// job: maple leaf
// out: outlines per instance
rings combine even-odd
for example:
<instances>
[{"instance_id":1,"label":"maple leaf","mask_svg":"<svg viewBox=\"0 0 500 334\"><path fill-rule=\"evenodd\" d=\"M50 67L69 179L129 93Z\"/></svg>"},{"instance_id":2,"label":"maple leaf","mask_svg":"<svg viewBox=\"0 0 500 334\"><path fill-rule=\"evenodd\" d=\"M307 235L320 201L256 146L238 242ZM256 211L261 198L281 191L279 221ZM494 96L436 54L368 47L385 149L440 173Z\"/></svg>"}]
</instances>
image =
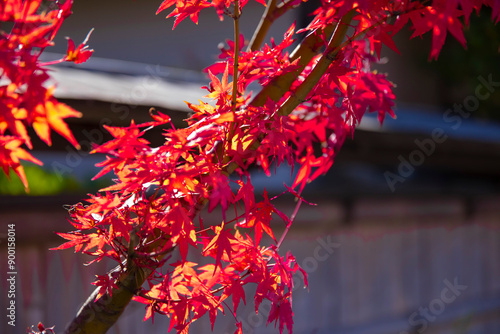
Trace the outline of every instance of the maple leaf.
<instances>
[{"instance_id":1,"label":"maple leaf","mask_svg":"<svg viewBox=\"0 0 500 334\"><path fill-rule=\"evenodd\" d=\"M303 188L304 188L306 183L311 181L310 180L312 161L312 157L313 156L309 155L306 157L302 158L301 162L301 166L296 177L292 186L292 188L293 188L297 187L300 183L300 188L299 193L302 192Z\"/></svg>"},{"instance_id":2,"label":"maple leaf","mask_svg":"<svg viewBox=\"0 0 500 334\"><path fill-rule=\"evenodd\" d=\"M411 37L420 36L425 33L432 30L432 47L429 59L437 59L443 45L448 31L466 48L466 41L463 32L463 26L459 18L464 13L457 8L455 1L448 1L442 0L434 2L432 7L426 7L426 10L420 18L414 19L413 24L414 31Z\"/></svg>"},{"instance_id":3,"label":"maple leaf","mask_svg":"<svg viewBox=\"0 0 500 334\"><path fill-rule=\"evenodd\" d=\"M376 34L370 37L373 41L375 51L379 59L381 53L382 43L384 44L396 53L401 54L397 47L394 41L392 36L394 27L388 24L383 24L377 29Z\"/></svg>"},{"instance_id":4,"label":"maple leaf","mask_svg":"<svg viewBox=\"0 0 500 334\"><path fill-rule=\"evenodd\" d=\"M12 136L0 136L0 165L3 169L4 173L9 177L9 168L13 169L22 181L26 191L28 191L28 182L24 170L23 166L20 164L20 160L25 160L42 166L42 162L35 158L27 151L20 147L23 143L22 140Z\"/></svg>"},{"instance_id":5,"label":"maple leaf","mask_svg":"<svg viewBox=\"0 0 500 334\"><path fill-rule=\"evenodd\" d=\"M69 241L55 248L51 248L51 250L59 250L66 249L71 247L75 247L75 253L81 251L84 253L90 253L89 250L97 246L97 252L102 252L103 249L108 242L108 240L103 233L96 233L84 234L80 232L74 232L70 233L56 233L61 237Z\"/></svg>"},{"instance_id":6,"label":"maple leaf","mask_svg":"<svg viewBox=\"0 0 500 334\"><path fill-rule=\"evenodd\" d=\"M214 210L216 206L220 203L222 210L223 218L225 221L225 213L228 207L228 204L232 202L234 196L229 185L229 181L228 177L220 173L210 174L210 180L213 185L210 197L210 200L208 210L210 212Z\"/></svg>"},{"instance_id":7,"label":"maple leaf","mask_svg":"<svg viewBox=\"0 0 500 334\"><path fill-rule=\"evenodd\" d=\"M116 275L111 274L107 274L105 275L96 275L97 279L96 281L91 283L92 284L97 286L100 287L97 295L95 299L96 300L97 300L106 293L110 293L109 294L111 297L113 289L117 289L118 287L116 284Z\"/></svg>"},{"instance_id":8,"label":"maple leaf","mask_svg":"<svg viewBox=\"0 0 500 334\"><path fill-rule=\"evenodd\" d=\"M191 219L188 216L186 211L179 203L175 203L167 215L167 222L170 224L171 240L178 245L181 256L184 262L188 252L188 245L190 244L196 248L196 236L194 226Z\"/></svg>"},{"instance_id":9,"label":"maple leaf","mask_svg":"<svg viewBox=\"0 0 500 334\"><path fill-rule=\"evenodd\" d=\"M62 120L69 117L81 117L81 114L65 104L58 101L54 98L52 98L52 89L47 90L48 97L44 104L38 104L35 109L36 113L34 117L33 128L37 134L47 145L51 146L50 128L51 128L60 134L79 150L80 146L69 129L67 124Z\"/></svg>"},{"instance_id":10,"label":"maple leaf","mask_svg":"<svg viewBox=\"0 0 500 334\"><path fill-rule=\"evenodd\" d=\"M114 194L107 192L103 194L101 193L94 195L90 195L90 198L86 200L92 205L87 210L93 212L93 214L98 214L101 220L111 212L118 208L121 204L121 198L118 194Z\"/></svg>"},{"instance_id":11,"label":"maple leaf","mask_svg":"<svg viewBox=\"0 0 500 334\"><path fill-rule=\"evenodd\" d=\"M216 226L213 228L215 235L207 246L203 250L204 256L211 250L216 250L216 257L215 255L216 262L216 266L220 266L220 262L224 252L225 252L230 262L231 260L231 256L233 251L232 248L231 241L237 241L234 237L229 231L229 230L224 228L224 223L222 223L221 226Z\"/></svg>"},{"instance_id":12,"label":"maple leaf","mask_svg":"<svg viewBox=\"0 0 500 334\"><path fill-rule=\"evenodd\" d=\"M244 304L246 304L245 297L245 292L242 285L240 280L234 280L228 288L224 290L224 293L228 295L232 295L233 307L233 311L236 312L238 308L240 301L242 300Z\"/></svg>"},{"instance_id":13,"label":"maple leaf","mask_svg":"<svg viewBox=\"0 0 500 334\"><path fill-rule=\"evenodd\" d=\"M236 324L237 328L234 334L243 334L242 327L242 323L238 321Z\"/></svg>"},{"instance_id":14,"label":"maple leaf","mask_svg":"<svg viewBox=\"0 0 500 334\"><path fill-rule=\"evenodd\" d=\"M111 220L109 233L112 239L113 238L120 237L124 237L127 242L131 241L130 240L130 232L133 228L128 221L128 220L122 217L113 217Z\"/></svg>"},{"instance_id":15,"label":"maple leaf","mask_svg":"<svg viewBox=\"0 0 500 334\"><path fill-rule=\"evenodd\" d=\"M294 256L288 251L285 258L280 256L277 252L276 248L274 246L270 248L274 251L271 254L276 263L271 266L273 273L279 275L281 283L285 285L291 292L294 288L293 275L298 271L302 272L303 277L305 286L308 287L307 273L298 265L296 261Z\"/></svg>"},{"instance_id":16,"label":"maple leaf","mask_svg":"<svg viewBox=\"0 0 500 334\"><path fill-rule=\"evenodd\" d=\"M61 250L66 249L71 247L75 247L75 253L79 251L80 251L83 246L89 239L89 235L86 235L78 232L74 232L72 233L56 233L60 236L68 241L55 248L50 248L50 250Z\"/></svg>"},{"instance_id":17,"label":"maple leaf","mask_svg":"<svg viewBox=\"0 0 500 334\"><path fill-rule=\"evenodd\" d=\"M250 217L249 216L251 210L255 205L255 199L254 190L253 186L251 182L250 175L247 175L247 182L242 182L244 181L238 180L237 182L240 186L240 188L237 193L235 197L235 202L242 200L244 201L245 211L245 217L247 221Z\"/></svg>"},{"instance_id":18,"label":"maple leaf","mask_svg":"<svg viewBox=\"0 0 500 334\"><path fill-rule=\"evenodd\" d=\"M210 7L211 5L208 1L204 0L164 0L161 4L156 13L157 14L175 5L176 7L171 13L167 15L167 18L172 17L176 17L173 27L174 30L178 24L186 18L190 17L193 22L197 24L198 20L199 13L202 9Z\"/></svg>"},{"instance_id":19,"label":"maple leaf","mask_svg":"<svg viewBox=\"0 0 500 334\"><path fill-rule=\"evenodd\" d=\"M79 46L75 48L75 44L71 38L68 38L68 47L66 56L62 59L65 61L70 61L78 64L86 62L91 56L94 50L88 49L88 45L86 45L90 36L94 29L91 29L84 40Z\"/></svg>"},{"instance_id":20,"label":"maple leaf","mask_svg":"<svg viewBox=\"0 0 500 334\"><path fill-rule=\"evenodd\" d=\"M254 296L255 312L258 313L258 309L264 298L269 298L270 294L274 294L278 286L277 279L276 275L271 275L268 271L263 268L259 271L253 271L251 275L244 280L249 281L253 281L258 283L256 291Z\"/></svg>"},{"instance_id":21,"label":"maple leaf","mask_svg":"<svg viewBox=\"0 0 500 334\"><path fill-rule=\"evenodd\" d=\"M150 116L153 118L154 122L149 123L149 122L143 124L143 125L148 126L157 126L169 123L171 123L171 117L166 114L159 112L154 113L153 114L154 110L152 107L149 112Z\"/></svg>"},{"instance_id":22,"label":"maple leaf","mask_svg":"<svg viewBox=\"0 0 500 334\"><path fill-rule=\"evenodd\" d=\"M120 152L120 155L127 157L131 157L135 156L137 151L140 151L148 147L149 142L145 139L139 138L143 133L132 119L130 126L126 127L115 127L104 125L102 126L115 138L93 149L92 153L105 153Z\"/></svg>"},{"instance_id":23,"label":"maple leaf","mask_svg":"<svg viewBox=\"0 0 500 334\"><path fill-rule=\"evenodd\" d=\"M255 243L259 244L264 230L276 243L276 240L272 230L269 225L272 218L272 213L278 211L270 202L266 191L265 189L263 195L265 200L256 204L254 208L250 211L248 220L246 219L238 224L239 226L247 228L254 228L255 234Z\"/></svg>"},{"instance_id":24,"label":"maple leaf","mask_svg":"<svg viewBox=\"0 0 500 334\"><path fill-rule=\"evenodd\" d=\"M211 80L210 87L206 88L211 92L203 97L209 98L216 99L218 105L225 105L230 99L233 83L228 83L229 63L226 63L226 67L221 80L219 80L211 71L207 71Z\"/></svg>"},{"instance_id":25,"label":"maple leaf","mask_svg":"<svg viewBox=\"0 0 500 334\"><path fill-rule=\"evenodd\" d=\"M291 295L291 292L288 293L282 297L275 295L271 298L272 303L270 312L268 318L267 324L272 323L270 322L275 321L275 327L279 320L279 328L280 334L283 333L284 326L286 325L289 333L293 334L293 314L291 304L289 299Z\"/></svg>"},{"instance_id":26,"label":"maple leaf","mask_svg":"<svg viewBox=\"0 0 500 334\"><path fill-rule=\"evenodd\" d=\"M0 134L3 134L8 129L14 137L17 137L23 140L30 150L32 148L31 141L23 121L25 121L28 115L27 111L23 108L13 107L17 104L14 101L22 99L20 95L16 93L17 85L11 83L9 85L0 87L0 96L4 96L0 105Z\"/></svg>"}]
</instances>

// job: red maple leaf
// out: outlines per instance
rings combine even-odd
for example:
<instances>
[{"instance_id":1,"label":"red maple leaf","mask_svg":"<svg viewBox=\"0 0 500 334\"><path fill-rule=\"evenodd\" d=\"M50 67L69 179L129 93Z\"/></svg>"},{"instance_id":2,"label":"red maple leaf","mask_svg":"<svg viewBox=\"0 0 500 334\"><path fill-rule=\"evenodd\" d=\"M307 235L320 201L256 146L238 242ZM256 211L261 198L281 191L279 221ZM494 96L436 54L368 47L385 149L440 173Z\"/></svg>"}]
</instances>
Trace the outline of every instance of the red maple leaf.
<instances>
[{"instance_id":1,"label":"red maple leaf","mask_svg":"<svg viewBox=\"0 0 500 334\"><path fill-rule=\"evenodd\" d=\"M167 215L166 221L170 226L171 240L178 245L181 256L184 262L188 253L188 249L189 243L196 248L196 236L194 226L186 211L179 203L175 203Z\"/></svg>"},{"instance_id":2,"label":"red maple leaf","mask_svg":"<svg viewBox=\"0 0 500 334\"><path fill-rule=\"evenodd\" d=\"M87 35L85 39L79 46L75 48L75 44L71 38L68 38L68 47L66 56L62 59L65 61L70 61L78 64L86 62L91 56L94 50L89 49L87 43L90 36L93 30L92 28Z\"/></svg>"},{"instance_id":3,"label":"red maple leaf","mask_svg":"<svg viewBox=\"0 0 500 334\"><path fill-rule=\"evenodd\" d=\"M223 253L225 253L229 261L231 261L231 255L233 251L231 241L236 241L235 237L229 232L229 230L224 228L224 223L222 223L221 226L216 226L213 228L215 235L202 251L206 255L210 251L216 250L216 257L215 255L216 262L216 266L220 266L221 258L222 260Z\"/></svg>"},{"instance_id":4,"label":"red maple leaf","mask_svg":"<svg viewBox=\"0 0 500 334\"><path fill-rule=\"evenodd\" d=\"M457 3L454 1L438 0L440 1L434 1L432 7L426 7L426 11L423 12L423 16L413 21L414 34L410 37L420 36L425 33L432 30L432 47L429 59L437 59L437 58L445 41L448 30L465 48L466 46L466 41L463 32L463 25L459 18L463 15L463 11L457 8Z\"/></svg>"},{"instance_id":5,"label":"red maple leaf","mask_svg":"<svg viewBox=\"0 0 500 334\"><path fill-rule=\"evenodd\" d=\"M23 183L24 186L27 192L28 190L28 182L25 174L24 169L19 160L25 160L42 166L42 162L35 158L28 152L20 147L23 143L22 140L11 136L0 136L0 165L7 176L9 175L9 168L11 168L19 177Z\"/></svg>"},{"instance_id":6,"label":"red maple leaf","mask_svg":"<svg viewBox=\"0 0 500 334\"><path fill-rule=\"evenodd\" d=\"M52 93L52 90L47 90L47 98L42 105L42 103L36 106L34 115L33 128L37 134L47 145L51 146L50 128L56 131L71 143L79 150L80 146L74 137L64 120L65 118L72 117L81 117L81 113L51 97Z\"/></svg>"},{"instance_id":7,"label":"red maple leaf","mask_svg":"<svg viewBox=\"0 0 500 334\"><path fill-rule=\"evenodd\" d=\"M226 67L223 73L222 79L220 81L209 69L208 73L211 80L210 87L207 87L210 93L203 97L216 99L218 105L225 105L231 98L231 92L233 84L232 82L228 83L229 63L226 63Z\"/></svg>"},{"instance_id":8,"label":"red maple leaf","mask_svg":"<svg viewBox=\"0 0 500 334\"><path fill-rule=\"evenodd\" d=\"M160 6L155 14L158 14L162 11L174 5L177 6L171 13L167 15L167 18L171 17L175 17L175 21L173 27L173 29L182 21L189 16L193 22L197 24L198 20L199 13L202 9L207 8L211 6L209 2L205 0L165 0Z\"/></svg>"},{"instance_id":9,"label":"red maple leaf","mask_svg":"<svg viewBox=\"0 0 500 334\"><path fill-rule=\"evenodd\" d=\"M85 234L78 232L74 232L72 233L56 233L61 237L69 241L55 248L51 248L51 250L57 250L66 249L71 247L75 247L75 252L80 252L78 251L86 252L95 247L99 250L102 250L107 243L106 235L95 233Z\"/></svg>"},{"instance_id":10,"label":"red maple leaf","mask_svg":"<svg viewBox=\"0 0 500 334\"><path fill-rule=\"evenodd\" d=\"M250 217L249 216L251 210L255 205L255 199L254 190L249 174L247 177L247 182L243 182L242 179L236 182L241 186L237 193L234 200L237 202L243 199L245 210L245 217L247 221Z\"/></svg>"},{"instance_id":11,"label":"red maple leaf","mask_svg":"<svg viewBox=\"0 0 500 334\"><path fill-rule=\"evenodd\" d=\"M237 322L236 324L237 328L234 334L243 334L242 328L242 324L241 322Z\"/></svg>"},{"instance_id":12,"label":"red maple leaf","mask_svg":"<svg viewBox=\"0 0 500 334\"><path fill-rule=\"evenodd\" d=\"M225 213L227 209L229 204L232 203L234 196L229 185L229 181L228 177L220 173L210 174L211 183L213 184L212 188L208 210L209 212L213 211L218 204L220 204L222 209L223 218L225 221Z\"/></svg>"},{"instance_id":13,"label":"red maple leaf","mask_svg":"<svg viewBox=\"0 0 500 334\"><path fill-rule=\"evenodd\" d=\"M110 293L109 294L111 297L113 289L117 289L118 287L116 284L116 275L111 274L107 274L105 275L96 275L97 279L97 280L91 283L92 284L97 286L100 287L97 295L96 296L95 300L97 300L106 293Z\"/></svg>"},{"instance_id":14,"label":"red maple leaf","mask_svg":"<svg viewBox=\"0 0 500 334\"><path fill-rule=\"evenodd\" d=\"M293 332L293 314L291 304L289 299L291 296L291 292L289 292L283 296L275 295L271 298L272 303L270 312L268 318L267 324L272 323L270 322L275 321L275 327L279 320L279 328L280 334L283 333L284 326L286 325L289 333L292 334Z\"/></svg>"},{"instance_id":15,"label":"red maple leaf","mask_svg":"<svg viewBox=\"0 0 500 334\"><path fill-rule=\"evenodd\" d=\"M270 226L270 222L272 218L272 212L278 213L278 210L271 204L265 189L263 195L264 196L264 200L256 204L254 208L248 213L248 218L238 224L239 226L247 228L254 228L255 234L255 243L259 244L262 237L263 232L266 232L276 243L276 239Z\"/></svg>"},{"instance_id":16,"label":"red maple leaf","mask_svg":"<svg viewBox=\"0 0 500 334\"><path fill-rule=\"evenodd\" d=\"M245 297L245 290L244 292L242 281L238 279L234 280L232 280L230 284L225 287L221 299L224 299L230 296L232 296L233 306L233 311L235 314L237 310L239 305L240 301L243 300L243 303L246 304Z\"/></svg>"}]
</instances>

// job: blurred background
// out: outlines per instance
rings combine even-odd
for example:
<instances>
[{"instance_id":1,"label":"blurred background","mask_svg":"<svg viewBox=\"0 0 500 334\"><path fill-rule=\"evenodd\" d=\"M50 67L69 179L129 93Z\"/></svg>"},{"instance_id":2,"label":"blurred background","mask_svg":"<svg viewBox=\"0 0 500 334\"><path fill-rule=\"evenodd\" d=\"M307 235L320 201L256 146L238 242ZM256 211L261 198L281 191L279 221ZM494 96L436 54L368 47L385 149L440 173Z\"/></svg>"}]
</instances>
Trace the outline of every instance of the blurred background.
<instances>
[{"instance_id":1,"label":"blurred background","mask_svg":"<svg viewBox=\"0 0 500 334\"><path fill-rule=\"evenodd\" d=\"M381 127L373 115L367 115L352 139L346 142L330 173L306 187L305 198L319 206L303 205L282 249L292 251L309 276L309 291L303 289L302 277L298 277L293 301L295 334L360 333L442 333L451 334L500 333L500 119L500 26L492 24L487 10L473 17L466 36L469 48L465 50L449 36L438 61L428 62L431 39L409 39L410 31L402 31L396 42L402 55L385 50L377 71L386 72L396 85L397 119L388 118ZM169 114L178 127L189 111L184 101L194 102L207 93L199 88L209 83L201 70L218 59L218 45L233 36L232 20L219 21L214 11L201 12L198 26L186 19L172 32L173 20L165 20L166 12L154 15L161 1L75 1L72 16L65 21L55 45L45 55L46 60L52 60L65 53L69 35L78 45L94 27L89 44L96 52L87 63L77 66L66 64L52 67L58 98L83 113L83 118L67 120L82 148L80 152L55 134L51 149L34 139L34 156L44 162L44 167L26 166L31 193L26 195L18 178L0 174L0 289L7 292L6 247L7 224L16 225L17 287L17 315L16 328L6 325L5 317L0 320L0 333L26 333L26 328L41 321L61 332L93 289L94 274L103 274L109 264L103 263L83 266L90 259L70 251L47 251L63 242L55 233L71 230L64 205L78 203L88 194L111 182L109 177L90 182L98 170L94 165L104 157L89 154L92 143L101 144L109 138L102 125L122 126L147 120L150 106ZM169 318L159 316L143 324L144 306L132 303L110 333L166 333ZM264 303L256 316L250 291L246 307L239 315L245 333L278 333L273 325L265 326L270 307ZM272 178L256 173L253 177L256 189L282 193L282 183L292 181L292 169L282 166ZM279 41L292 22L305 26L311 8L292 11L275 23L270 34ZM253 1L245 7L241 22L243 35L249 40L264 8ZM217 320L214 333L234 333L234 319L230 314ZM295 202L290 197L279 200L278 206L287 214L293 213ZM208 318L192 325L193 333L210 333ZM161 133L152 131L147 136L154 146L161 144ZM8 301L2 292L0 307L5 310Z\"/></svg>"}]
</instances>

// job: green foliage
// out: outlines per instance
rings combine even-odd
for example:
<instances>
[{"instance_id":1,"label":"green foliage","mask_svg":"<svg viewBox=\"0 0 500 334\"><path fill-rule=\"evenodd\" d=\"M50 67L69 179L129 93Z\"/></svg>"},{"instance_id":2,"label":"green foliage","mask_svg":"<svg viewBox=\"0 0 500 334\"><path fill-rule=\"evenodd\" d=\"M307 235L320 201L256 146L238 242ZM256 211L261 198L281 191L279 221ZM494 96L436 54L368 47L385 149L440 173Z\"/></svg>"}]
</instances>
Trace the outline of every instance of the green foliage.
<instances>
[{"instance_id":1,"label":"green foliage","mask_svg":"<svg viewBox=\"0 0 500 334\"><path fill-rule=\"evenodd\" d=\"M28 195L36 196L51 195L72 192L78 192L83 187L77 180L71 177L66 177L62 178L55 174L50 173L41 167L35 166L26 166L25 171L30 187L30 191ZM9 177L7 177L4 173L0 173L0 195L26 195L25 189L23 183L15 174L11 169Z\"/></svg>"},{"instance_id":2,"label":"green foliage","mask_svg":"<svg viewBox=\"0 0 500 334\"><path fill-rule=\"evenodd\" d=\"M442 103L449 105L457 102L456 98L463 98L463 94L469 94L474 91L479 82L477 76L485 77L491 74L494 81L500 81L500 26L491 21L491 8L483 8L478 15L471 15L469 27L465 29L464 34L467 41L467 51L463 48L461 44L454 39L447 40L437 61L430 63L433 68L439 75L443 86ZM500 90L495 90L486 101L481 101L481 107L471 115L474 117L500 121ZM422 52L422 65L428 67L427 55ZM457 91L459 96L454 95L452 91Z\"/></svg>"}]
</instances>

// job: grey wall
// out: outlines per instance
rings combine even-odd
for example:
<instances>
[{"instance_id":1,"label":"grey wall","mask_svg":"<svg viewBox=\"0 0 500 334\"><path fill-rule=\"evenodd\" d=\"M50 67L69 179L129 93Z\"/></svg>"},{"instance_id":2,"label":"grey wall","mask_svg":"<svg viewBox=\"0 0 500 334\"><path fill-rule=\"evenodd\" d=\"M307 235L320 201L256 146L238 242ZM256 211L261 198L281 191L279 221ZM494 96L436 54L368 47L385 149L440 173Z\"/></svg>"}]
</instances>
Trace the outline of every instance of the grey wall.
<instances>
[{"instance_id":1,"label":"grey wall","mask_svg":"<svg viewBox=\"0 0 500 334\"><path fill-rule=\"evenodd\" d=\"M301 276L296 277L296 290L293 297L294 333L308 334L345 333L387 334L424 333L457 334L487 334L500 332L500 236L498 197L484 198L478 202L474 216L467 216L463 202L452 197L415 200L399 199L358 199L352 205L352 220L349 226L343 225L344 207L336 201L319 200L318 207L303 207L281 251L291 250L309 275L309 291L303 289ZM2 317L0 333L24 333L27 326L41 321L48 325L56 325L56 332L60 332L92 290L93 275L104 272L105 263L83 267L84 256L75 256L71 250L48 252L48 248L58 244L51 231L69 229L61 210L24 212L4 211L0 219L2 231L6 230L6 223L15 223L19 231L17 257L19 264L17 306L17 327L7 327ZM110 333L166 333L169 318L157 315L154 325L149 321L143 324L144 306L133 302ZM265 303L260 307L264 315L254 315L251 288L247 294L247 306L239 310L239 319L244 325L245 333L279 333L273 326L265 326L269 305ZM234 319L229 313L216 321L215 333L234 333ZM210 333L209 318L203 318L192 326L192 334ZM1 248L0 264L1 290L6 290L5 249ZM281 208L288 213L294 209L291 203ZM415 333L410 331L410 320L417 324ZM2 296L0 307L5 310L5 300ZM454 293L449 285L459 286Z\"/></svg>"}]
</instances>

